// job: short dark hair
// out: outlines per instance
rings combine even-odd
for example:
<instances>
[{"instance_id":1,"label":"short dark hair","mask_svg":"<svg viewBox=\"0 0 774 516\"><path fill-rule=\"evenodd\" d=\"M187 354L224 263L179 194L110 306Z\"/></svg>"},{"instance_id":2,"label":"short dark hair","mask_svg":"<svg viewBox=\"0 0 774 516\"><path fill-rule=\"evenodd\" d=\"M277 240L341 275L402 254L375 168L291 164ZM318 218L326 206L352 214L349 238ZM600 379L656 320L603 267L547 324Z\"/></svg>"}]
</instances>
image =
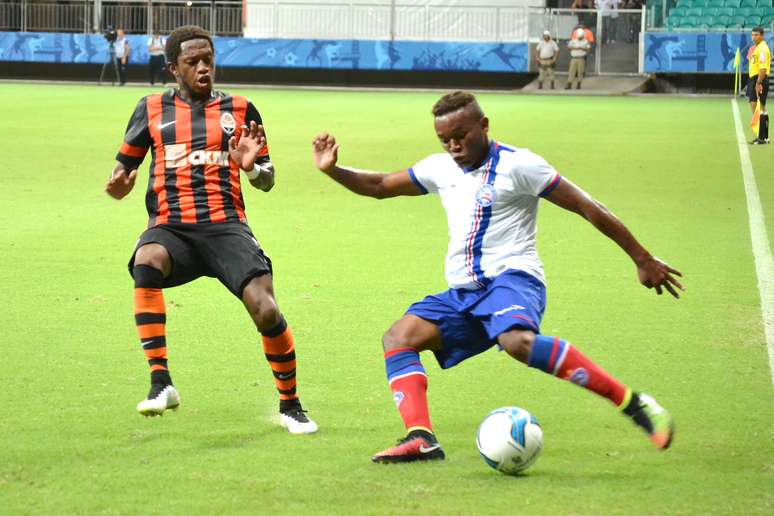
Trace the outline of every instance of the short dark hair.
<instances>
[{"instance_id":1,"label":"short dark hair","mask_svg":"<svg viewBox=\"0 0 774 516\"><path fill-rule=\"evenodd\" d=\"M432 112L435 117L439 117L470 106L475 110L476 114L483 118L484 114L477 101L474 95L468 92L460 91L456 91L445 95L438 100L432 108Z\"/></svg>"},{"instance_id":2,"label":"short dark hair","mask_svg":"<svg viewBox=\"0 0 774 516\"><path fill-rule=\"evenodd\" d=\"M757 26L753 28L751 32L756 32L762 35L764 34L764 28L761 26Z\"/></svg>"},{"instance_id":3,"label":"short dark hair","mask_svg":"<svg viewBox=\"0 0 774 516\"><path fill-rule=\"evenodd\" d=\"M198 26L192 25L186 25L176 29L171 33L166 42L165 49L166 59L169 64L176 64L181 51L181 44L187 41L197 39L206 39L214 52L214 44L209 32Z\"/></svg>"}]
</instances>

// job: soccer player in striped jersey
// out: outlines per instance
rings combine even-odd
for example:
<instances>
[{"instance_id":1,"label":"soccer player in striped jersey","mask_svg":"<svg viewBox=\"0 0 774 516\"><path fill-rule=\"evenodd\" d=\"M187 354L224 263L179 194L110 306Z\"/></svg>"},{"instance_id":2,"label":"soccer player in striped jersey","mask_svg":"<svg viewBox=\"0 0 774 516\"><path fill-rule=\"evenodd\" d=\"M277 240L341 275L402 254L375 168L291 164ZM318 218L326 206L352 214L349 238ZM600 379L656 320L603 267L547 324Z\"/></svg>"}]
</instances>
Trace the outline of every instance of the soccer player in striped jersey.
<instances>
[{"instance_id":1,"label":"soccer player in striped jersey","mask_svg":"<svg viewBox=\"0 0 774 516\"><path fill-rule=\"evenodd\" d=\"M132 190L137 176L137 170L150 148L151 162L145 202L149 217L148 228L140 237L129 263L129 270L135 281L134 309L136 325L143 350L150 366L151 388L146 398L136 406L142 415L155 416L178 407L180 399L168 369L165 323L166 313L162 290L189 282L201 276L215 277L241 300L262 336L263 350L272 370L279 395L280 422L292 433L312 433L318 429L302 408L296 388L296 359L293 335L277 304L274 294L271 261L264 253L247 224L239 170L244 170L252 186L266 192L273 188L275 173L269 154L260 114L246 98L213 90L215 59L213 43L209 33L194 25L177 28L167 39L166 48L169 69L179 88L140 99L130 119L112 175L105 188L110 196L120 200Z\"/></svg>"},{"instance_id":2,"label":"soccer player in striped jersey","mask_svg":"<svg viewBox=\"0 0 774 516\"><path fill-rule=\"evenodd\" d=\"M671 416L652 397L627 387L562 338L540 334L540 325L546 303L544 271L535 246L538 201L542 198L580 215L619 245L635 263L640 282L660 294L665 291L676 297L683 288L675 276L682 274L650 254L614 215L534 153L489 139L489 122L473 95L460 91L443 96L433 107L435 129L445 153L431 155L405 170L389 174L362 171L337 165L339 145L331 134L319 134L313 142L313 158L318 169L353 192L379 199L404 195L439 194L447 214L450 239L446 261L446 276L450 289L417 302L382 336L388 382L407 433L397 444L375 455L372 460L381 464L445 458L431 425L426 394L428 381L418 353L432 350L442 368L449 368L496 345L518 361L585 388L609 400L646 433L657 448L666 449L672 441L673 429Z\"/></svg>"}]
</instances>

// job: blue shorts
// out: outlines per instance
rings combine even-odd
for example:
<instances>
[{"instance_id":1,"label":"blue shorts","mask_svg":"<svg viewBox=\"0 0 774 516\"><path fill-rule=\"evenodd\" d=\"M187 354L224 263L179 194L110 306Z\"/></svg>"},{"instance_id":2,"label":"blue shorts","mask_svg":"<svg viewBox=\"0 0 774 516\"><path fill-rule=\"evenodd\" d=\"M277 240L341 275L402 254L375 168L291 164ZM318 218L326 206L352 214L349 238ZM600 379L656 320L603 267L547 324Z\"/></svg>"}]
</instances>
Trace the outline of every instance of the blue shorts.
<instances>
[{"instance_id":1,"label":"blue shorts","mask_svg":"<svg viewBox=\"0 0 774 516\"><path fill-rule=\"evenodd\" d=\"M449 368L492 347L500 334L513 329L523 329L539 333L546 302L545 287L541 281L526 272L510 269L496 277L487 287L475 290L453 289L427 297L409 307L406 314L414 315L438 325L442 336L442 349L434 352L441 368Z\"/></svg>"}]
</instances>

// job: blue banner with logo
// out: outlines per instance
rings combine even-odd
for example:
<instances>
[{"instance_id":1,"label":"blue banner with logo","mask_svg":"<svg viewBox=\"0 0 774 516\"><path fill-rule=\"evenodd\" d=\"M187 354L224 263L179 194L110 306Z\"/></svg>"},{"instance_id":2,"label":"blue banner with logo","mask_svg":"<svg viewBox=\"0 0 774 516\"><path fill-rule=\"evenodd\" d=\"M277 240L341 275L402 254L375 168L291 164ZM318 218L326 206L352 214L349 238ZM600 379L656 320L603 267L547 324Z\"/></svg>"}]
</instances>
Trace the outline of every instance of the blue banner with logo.
<instances>
[{"instance_id":1,"label":"blue banner with logo","mask_svg":"<svg viewBox=\"0 0 774 516\"><path fill-rule=\"evenodd\" d=\"M748 66L747 53L752 42L750 31L746 32L717 32L707 33L685 32L647 32L644 36L645 53L644 58L644 71L650 73L733 73L736 48L740 49L742 70L746 71ZM770 48L774 46L774 36L766 34Z\"/></svg>"},{"instance_id":2,"label":"blue banner with logo","mask_svg":"<svg viewBox=\"0 0 774 516\"><path fill-rule=\"evenodd\" d=\"M360 70L471 71L494 72L526 72L528 68L528 46L526 42L504 43L484 43L348 40L256 39L229 37L214 37L217 66L233 67L316 68ZM107 41L99 34L40 33L0 32L0 61L12 61L55 63L83 63L102 64L109 58ZM126 37L130 46L130 64L144 64L148 62L148 36L130 35Z\"/></svg>"}]
</instances>

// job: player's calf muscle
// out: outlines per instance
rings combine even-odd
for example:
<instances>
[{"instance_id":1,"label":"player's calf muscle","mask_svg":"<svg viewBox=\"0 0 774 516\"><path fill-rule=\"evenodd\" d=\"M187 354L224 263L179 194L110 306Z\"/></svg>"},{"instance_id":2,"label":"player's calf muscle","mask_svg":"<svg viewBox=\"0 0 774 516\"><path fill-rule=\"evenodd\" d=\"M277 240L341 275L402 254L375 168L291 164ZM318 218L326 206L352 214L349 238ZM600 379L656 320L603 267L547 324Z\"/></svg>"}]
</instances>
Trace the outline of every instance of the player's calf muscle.
<instances>
[{"instance_id":1,"label":"player's calf muscle","mask_svg":"<svg viewBox=\"0 0 774 516\"><path fill-rule=\"evenodd\" d=\"M526 330L512 330L501 334L498 338L498 342L510 356L524 363L528 361L530 352L535 339L534 332Z\"/></svg>"}]
</instances>

